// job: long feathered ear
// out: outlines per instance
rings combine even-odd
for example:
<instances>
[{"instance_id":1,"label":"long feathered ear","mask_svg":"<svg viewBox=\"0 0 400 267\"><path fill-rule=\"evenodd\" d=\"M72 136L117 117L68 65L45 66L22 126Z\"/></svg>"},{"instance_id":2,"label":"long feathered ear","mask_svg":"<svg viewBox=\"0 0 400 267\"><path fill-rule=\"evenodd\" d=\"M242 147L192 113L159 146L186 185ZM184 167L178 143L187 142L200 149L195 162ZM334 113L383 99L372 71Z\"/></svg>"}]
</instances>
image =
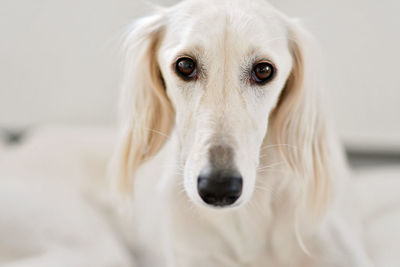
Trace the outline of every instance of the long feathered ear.
<instances>
[{"instance_id":1,"label":"long feathered ear","mask_svg":"<svg viewBox=\"0 0 400 267\"><path fill-rule=\"evenodd\" d=\"M301 194L303 206L318 218L324 211L329 202L332 191L332 182L333 170L331 166L332 160L332 142L327 129L326 120L321 101L320 93L323 85L321 80L322 76L318 54L313 37L297 23L289 21L289 44L293 60L293 67L277 106L271 117L271 125L272 135L276 144L287 144L283 146L277 146L284 161L288 163L293 172L303 184Z\"/></svg>"},{"instance_id":2,"label":"long feathered ear","mask_svg":"<svg viewBox=\"0 0 400 267\"><path fill-rule=\"evenodd\" d=\"M137 21L129 31L125 39L124 48L125 52L124 57L125 62L122 89L120 112L120 134L118 143L111 162L111 176L118 190L124 192L132 192L133 177L137 169L147 160L156 154L162 147L171 129L174 116L174 112L166 93L166 89L164 83L157 61L157 54L164 27L164 19L161 13Z\"/></svg>"}]
</instances>

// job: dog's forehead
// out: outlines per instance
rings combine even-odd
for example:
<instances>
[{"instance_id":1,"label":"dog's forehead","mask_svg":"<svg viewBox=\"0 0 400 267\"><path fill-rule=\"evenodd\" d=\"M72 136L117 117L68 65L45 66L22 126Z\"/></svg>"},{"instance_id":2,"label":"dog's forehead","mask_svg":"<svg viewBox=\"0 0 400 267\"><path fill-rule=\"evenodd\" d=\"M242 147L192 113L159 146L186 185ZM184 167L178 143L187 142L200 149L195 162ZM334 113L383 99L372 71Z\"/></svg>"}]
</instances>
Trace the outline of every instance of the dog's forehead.
<instances>
[{"instance_id":1,"label":"dog's forehead","mask_svg":"<svg viewBox=\"0 0 400 267\"><path fill-rule=\"evenodd\" d=\"M194 1L186 1L187 3L177 8L171 13L167 29L166 40L167 46L172 47L178 50L202 49L208 52L217 51L219 47L235 47L238 51L243 53L263 47L282 49L282 41L286 43L286 29L281 20L280 14L273 8L268 5L264 5L260 6L254 5L255 0L249 0L251 4L247 4L242 1L218 1L196 0ZM208 6L203 6L207 2Z\"/></svg>"}]
</instances>

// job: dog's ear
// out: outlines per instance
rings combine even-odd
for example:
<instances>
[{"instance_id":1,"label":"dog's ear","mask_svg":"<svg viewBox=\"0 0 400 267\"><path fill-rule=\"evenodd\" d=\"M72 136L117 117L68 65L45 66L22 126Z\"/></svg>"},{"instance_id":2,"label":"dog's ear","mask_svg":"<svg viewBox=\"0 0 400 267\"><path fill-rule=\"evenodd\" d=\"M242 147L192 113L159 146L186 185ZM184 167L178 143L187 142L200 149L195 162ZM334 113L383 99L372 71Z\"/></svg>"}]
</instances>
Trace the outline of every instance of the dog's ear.
<instances>
[{"instance_id":1,"label":"dog's ear","mask_svg":"<svg viewBox=\"0 0 400 267\"><path fill-rule=\"evenodd\" d=\"M161 13L141 19L135 22L132 28L128 33L124 45L124 76L122 82L122 91L120 107L120 134L118 143L111 162L111 176L118 190L124 192L131 192L135 171L147 160L156 154L162 147L171 129L174 116L173 108L167 96L163 79L158 65L157 58L158 49L164 28L164 17Z\"/></svg>"},{"instance_id":2,"label":"dog's ear","mask_svg":"<svg viewBox=\"0 0 400 267\"><path fill-rule=\"evenodd\" d=\"M303 207L305 207L318 217L322 214L329 202L332 191L332 178L334 171L331 166L333 161L332 154L332 145L327 128L325 115L323 111L320 94L323 86L320 60L317 47L312 36L297 23L290 20L288 29L289 47L291 51L293 62L292 70L275 110L271 115L271 131L275 144L285 144L281 146L277 146L279 154L290 167L294 174L298 175L299 181L304 184L301 194Z\"/></svg>"}]
</instances>

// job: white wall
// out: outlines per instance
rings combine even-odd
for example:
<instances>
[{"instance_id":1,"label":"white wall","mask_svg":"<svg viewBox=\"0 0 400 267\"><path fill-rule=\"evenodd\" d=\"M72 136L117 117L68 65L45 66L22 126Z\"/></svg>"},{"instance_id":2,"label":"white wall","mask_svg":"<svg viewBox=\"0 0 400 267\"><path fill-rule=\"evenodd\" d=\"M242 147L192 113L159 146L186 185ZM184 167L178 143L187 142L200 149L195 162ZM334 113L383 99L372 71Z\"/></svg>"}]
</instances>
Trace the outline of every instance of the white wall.
<instances>
[{"instance_id":1,"label":"white wall","mask_svg":"<svg viewBox=\"0 0 400 267\"><path fill-rule=\"evenodd\" d=\"M400 53L400 1L390 0L333 0L329 1L311 0L298 1L292 0L270 0L278 7L290 15L302 18L306 23L309 29L317 36L325 55L327 83L338 130L346 143L358 149L366 148L365 147L400 151L400 75L399 71Z\"/></svg>"},{"instance_id":2,"label":"white wall","mask_svg":"<svg viewBox=\"0 0 400 267\"><path fill-rule=\"evenodd\" d=\"M42 0L0 0L0 126L17 127L34 125L52 122L79 123L97 123L112 122L114 118L118 89L119 62L117 49L119 33L133 18L144 14L149 10L141 1L129 0L84 0L60 0L56 1ZM345 141L355 147L400 149L400 76L399 72L400 52L400 17L397 13L400 9L400 2L392 0L339 0L333 1L305 0L271 0L273 4L290 15L302 18L320 41L326 57L326 69L331 101L339 132ZM169 4L177 0L159 0L151 2Z\"/></svg>"},{"instance_id":3,"label":"white wall","mask_svg":"<svg viewBox=\"0 0 400 267\"><path fill-rule=\"evenodd\" d=\"M149 8L140 1L130 0L59 0L55 1L43 0L0 0L0 126L15 127L28 126L52 122L75 123L101 123L113 121L118 94L119 62L118 54L119 38L124 27L131 22L134 17L148 13Z\"/></svg>"}]
</instances>

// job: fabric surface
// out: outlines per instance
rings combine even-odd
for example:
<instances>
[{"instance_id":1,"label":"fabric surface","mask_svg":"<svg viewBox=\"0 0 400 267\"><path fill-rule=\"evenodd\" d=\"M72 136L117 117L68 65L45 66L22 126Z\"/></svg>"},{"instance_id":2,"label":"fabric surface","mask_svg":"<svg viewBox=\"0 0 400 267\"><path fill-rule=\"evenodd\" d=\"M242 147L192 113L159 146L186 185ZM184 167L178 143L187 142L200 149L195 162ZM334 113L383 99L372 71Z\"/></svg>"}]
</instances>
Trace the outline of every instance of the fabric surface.
<instances>
[{"instance_id":1,"label":"fabric surface","mask_svg":"<svg viewBox=\"0 0 400 267\"><path fill-rule=\"evenodd\" d=\"M118 266L131 266L132 262L127 249L116 230L106 221L107 211L98 209L106 209L107 196L99 195L107 186L106 172L108 159L112 152L115 134L111 127L66 127L60 126L37 129L31 132L21 144L9 146L0 143L0 217L4 219L0 220L0 266L43 266L40 258L51 250L53 257L46 263L51 264L65 258L64 266L75 266L78 257L100 254L98 266L117 266L105 264L118 258ZM354 174L354 180L361 205L364 222L367 230L366 240L368 249L378 266L386 267L399 266L400 234L400 168L394 166L371 169L365 168Z\"/></svg>"}]
</instances>

